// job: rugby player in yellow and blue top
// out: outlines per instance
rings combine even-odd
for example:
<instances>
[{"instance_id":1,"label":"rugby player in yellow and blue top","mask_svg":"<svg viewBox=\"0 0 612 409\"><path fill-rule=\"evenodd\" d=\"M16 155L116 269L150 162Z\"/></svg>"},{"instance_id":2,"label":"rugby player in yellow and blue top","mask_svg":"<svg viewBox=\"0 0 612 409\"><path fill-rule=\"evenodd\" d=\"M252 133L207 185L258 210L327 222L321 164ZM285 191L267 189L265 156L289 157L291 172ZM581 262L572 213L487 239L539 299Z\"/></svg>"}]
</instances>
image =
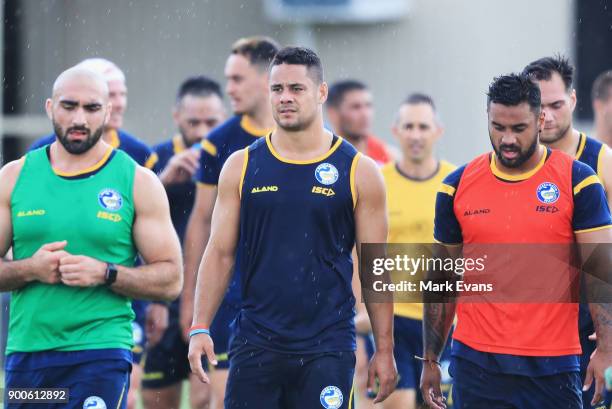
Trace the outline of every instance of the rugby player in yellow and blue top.
<instances>
[{"instance_id":1,"label":"rugby player in yellow and blue top","mask_svg":"<svg viewBox=\"0 0 612 409\"><path fill-rule=\"evenodd\" d=\"M434 238L445 246L451 254L460 255L463 245L486 244L533 244L562 245L594 243L612 243L612 220L603 187L592 169L563 152L540 146L539 137L545 122L545 114L541 108L540 88L527 76L512 74L496 78L489 87L487 106L489 135L494 152L484 154L453 172L446 178L437 196ZM454 406L461 408L509 407L523 409L560 408L582 409L580 369L580 343L578 333L578 304L569 302L527 303L496 302L490 296L475 303L425 303L424 326L424 354L427 362L423 366L421 390L431 408L445 407L440 390L440 370L437 364L456 312L457 323L453 336L451 367ZM591 357L585 382L587 388L595 381L594 404L601 400L604 380L604 370L612 364L612 315L610 305L597 302L589 304L598 338L597 348ZM585 276L585 281L590 288L593 281ZM484 208L487 212L473 212Z\"/></svg>"},{"instance_id":2,"label":"rugby player in yellow and blue top","mask_svg":"<svg viewBox=\"0 0 612 409\"><path fill-rule=\"evenodd\" d=\"M0 291L12 291L6 363L6 388L31 388L52 387L69 389L69 402L61 406L66 408L99 407L125 408L132 360L132 298L172 300L180 293L182 280L180 245L172 226L165 191L155 174L137 164L123 152L115 150L100 138L112 108L104 79L92 71L80 68L71 68L60 75L54 84L52 97L46 101L47 114L52 121L58 141L30 152L20 160L8 163L0 172L0 254L4 255L12 245L14 262L0 262ZM8 403L9 408L38 407L35 403ZM141 254L146 265L133 268L137 254Z\"/></svg>"},{"instance_id":3,"label":"rugby player in yellow and blue top","mask_svg":"<svg viewBox=\"0 0 612 409\"><path fill-rule=\"evenodd\" d=\"M387 203L389 219L388 243L433 243L433 237L436 193L444 178L457 167L445 161L437 159L435 155L435 146L444 132L433 99L426 94L411 94L400 106L392 130L401 148L402 155L399 161L385 165L382 170L387 190ZM394 337L395 341L394 354L398 368L399 380L396 391L384 402L384 409L408 409L417 407L417 402L422 402L418 389L422 364L414 356L422 356L422 325L423 309L422 304L395 302L394 307ZM445 374L443 385L445 396L449 395L450 383L448 372L450 351L446 351L442 358Z\"/></svg>"},{"instance_id":4,"label":"rugby player in yellow and blue top","mask_svg":"<svg viewBox=\"0 0 612 409\"><path fill-rule=\"evenodd\" d=\"M357 243L386 241L387 229L384 183L375 161L360 155L352 145L323 128L322 108L327 96L321 62L313 51L298 46L279 50L270 67L270 98L277 130L230 157L221 172L218 197L213 217L211 236L199 271L189 352L191 368L204 382L208 381L200 362L203 355L215 364L214 344L210 336L210 325L231 278L231 268L235 261L241 268L242 301L230 348L230 370L225 398L225 408L310 409L317 407L335 409L351 407L355 344L352 248ZM375 402L383 401L394 389L397 376L393 356L392 307L390 303L367 303L377 348L370 366L370 388L377 377L381 387Z\"/></svg>"}]
</instances>

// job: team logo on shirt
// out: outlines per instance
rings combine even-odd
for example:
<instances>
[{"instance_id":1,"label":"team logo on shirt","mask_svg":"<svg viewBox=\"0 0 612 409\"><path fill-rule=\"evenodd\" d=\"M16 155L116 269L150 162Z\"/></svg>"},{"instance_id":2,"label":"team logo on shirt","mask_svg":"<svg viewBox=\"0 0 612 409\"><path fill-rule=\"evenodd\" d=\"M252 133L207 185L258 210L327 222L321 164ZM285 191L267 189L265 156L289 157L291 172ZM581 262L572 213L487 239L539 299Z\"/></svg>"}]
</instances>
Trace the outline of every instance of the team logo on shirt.
<instances>
[{"instance_id":1,"label":"team logo on shirt","mask_svg":"<svg viewBox=\"0 0 612 409\"><path fill-rule=\"evenodd\" d=\"M320 402L323 407L327 409L336 409L340 408L343 402L343 395L341 391L338 387L334 386L327 386L321 391L320 398Z\"/></svg>"},{"instance_id":2,"label":"team logo on shirt","mask_svg":"<svg viewBox=\"0 0 612 409\"><path fill-rule=\"evenodd\" d=\"M107 407L104 401L104 400L97 396L90 396L85 400L83 405L83 409L107 409Z\"/></svg>"},{"instance_id":3,"label":"team logo on shirt","mask_svg":"<svg viewBox=\"0 0 612 409\"><path fill-rule=\"evenodd\" d=\"M329 163L323 163L318 165L315 171L316 180L320 183L324 185L332 185L337 181L339 177L339 173L336 167Z\"/></svg>"},{"instance_id":4,"label":"team logo on shirt","mask_svg":"<svg viewBox=\"0 0 612 409\"><path fill-rule=\"evenodd\" d=\"M558 199L560 195L559 189L554 183L550 182L544 182L538 186L536 193L538 198L541 202L546 204L555 203Z\"/></svg>"},{"instance_id":5,"label":"team logo on shirt","mask_svg":"<svg viewBox=\"0 0 612 409\"><path fill-rule=\"evenodd\" d=\"M107 210L113 211L117 211L121 209L123 200L121 194L116 191L112 189L103 189L98 195L98 201L101 207Z\"/></svg>"}]
</instances>

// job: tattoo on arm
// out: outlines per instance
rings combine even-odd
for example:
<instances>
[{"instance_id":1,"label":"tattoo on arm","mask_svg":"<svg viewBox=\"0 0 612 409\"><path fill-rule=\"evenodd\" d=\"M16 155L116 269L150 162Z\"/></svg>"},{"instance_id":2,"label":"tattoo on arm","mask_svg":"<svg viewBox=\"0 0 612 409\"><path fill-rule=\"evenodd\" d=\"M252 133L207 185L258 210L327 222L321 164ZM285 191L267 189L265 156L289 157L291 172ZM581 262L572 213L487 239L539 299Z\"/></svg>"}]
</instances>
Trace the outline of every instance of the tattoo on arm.
<instances>
[{"instance_id":1,"label":"tattoo on arm","mask_svg":"<svg viewBox=\"0 0 612 409\"><path fill-rule=\"evenodd\" d=\"M432 354L438 359L442 353L455 315L455 303L424 303L423 339L425 356Z\"/></svg>"},{"instance_id":2,"label":"tattoo on arm","mask_svg":"<svg viewBox=\"0 0 612 409\"><path fill-rule=\"evenodd\" d=\"M599 349L610 352L612 349L612 304L608 303L592 303L589 305L597 336L597 345Z\"/></svg>"}]
</instances>

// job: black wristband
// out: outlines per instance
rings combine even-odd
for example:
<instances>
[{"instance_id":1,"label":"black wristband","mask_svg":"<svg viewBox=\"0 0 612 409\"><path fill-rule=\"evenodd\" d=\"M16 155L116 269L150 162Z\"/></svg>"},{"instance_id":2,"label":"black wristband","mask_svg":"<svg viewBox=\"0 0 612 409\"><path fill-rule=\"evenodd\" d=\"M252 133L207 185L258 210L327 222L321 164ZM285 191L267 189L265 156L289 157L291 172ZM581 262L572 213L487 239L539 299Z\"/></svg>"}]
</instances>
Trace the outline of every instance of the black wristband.
<instances>
[{"instance_id":1,"label":"black wristband","mask_svg":"<svg viewBox=\"0 0 612 409\"><path fill-rule=\"evenodd\" d=\"M105 285L109 286L113 284L116 280L118 271L116 265L112 263L107 263L107 266L105 276Z\"/></svg>"}]
</instances>

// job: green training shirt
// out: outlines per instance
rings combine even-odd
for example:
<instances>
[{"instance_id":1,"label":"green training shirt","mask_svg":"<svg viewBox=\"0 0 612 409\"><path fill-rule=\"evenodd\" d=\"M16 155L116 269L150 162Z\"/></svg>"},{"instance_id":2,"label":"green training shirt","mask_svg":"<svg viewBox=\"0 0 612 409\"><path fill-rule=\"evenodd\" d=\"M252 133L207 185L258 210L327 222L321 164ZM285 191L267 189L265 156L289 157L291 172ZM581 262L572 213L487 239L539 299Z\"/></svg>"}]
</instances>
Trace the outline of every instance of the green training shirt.
<instances>
[{"instance_id":1,"label":"green training shirt","mask_svg":"<svg viewBox=\"0 0 612 409\"><path fill-rule=\"evenodd\" d=\"M132 236L132 228L135 216L133 197L133 187L136 164L128 155L121 151L110 150L100 163L79 176L60 176L53 171L45 146L27 154L23 167L12 193L11 202L13 233L13 252L15 260L29 258L45 243L67 240L66 251L74 255L85 255L102 261L133 267L137 254ZM7 353L45 351L74 351L92 349L117 348L131 349L133 343L131 323L134 317L129 298L115 293L103 285L92 287L71 287L61 283L52 285L34 281L12 292L11 301Z\"/></svg>"}]
</instances>

